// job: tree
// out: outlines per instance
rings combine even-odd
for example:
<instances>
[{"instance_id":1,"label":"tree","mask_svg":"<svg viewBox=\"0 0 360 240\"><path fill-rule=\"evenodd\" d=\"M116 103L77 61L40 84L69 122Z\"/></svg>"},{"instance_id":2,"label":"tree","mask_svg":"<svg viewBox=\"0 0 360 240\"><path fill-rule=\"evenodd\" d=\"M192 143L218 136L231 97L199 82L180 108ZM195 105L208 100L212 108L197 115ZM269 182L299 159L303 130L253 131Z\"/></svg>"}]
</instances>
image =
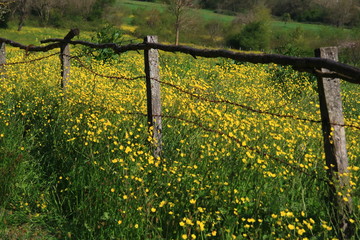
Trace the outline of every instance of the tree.
<instances>
[{"instance_id":1,"label":"tree","mask_svg":"<svg viewBox=\"0 0 360 240\"><path fill-rule=\"evenodd\" d=\"M137 26L137 27L134 33L136 37L142 38L148 35L157 35L161 39L165 41L172 41L174 36L171 30L173 25L171 18L172 17L168 11L160 11L156 9L145 10L137 9L133 11L134 17L132 21L133 25Z\"/></svg>"},{"instance_id":2,"label":"tree","mask_svg":"<svg viewBox=\"0 0 360 240\"><path fill-rule=\"evenodd\" d=\"M52 8L56 7L56 4L59 3L55 0L33 0L31 4L31 6L32 10L36 11L45 25L48 21L50 17L50 13Z\"/></svg>"},{"instance_id":3,"label":"tree","mask_svg":"<svg viewBox=\"0 0 360 240\"><path fill-rule=\"evenodd\" d=\"M269 30L265 23L260 21L255 21L257 22L252 22L246 25L241 32L234 36L230 39L229 38L228 43L231 47L244 50L265 50L269 48L270 42Z\"/></svg>"},{"instance_id":4,"label":"tree","mask_svg":"<svg viewBox=\"0 0 360 240\"><path fill-rule=\"evenodd\" d=\"M285 25L286 23L291 21L291 15L289 13L285 13L281 16L281 20L285 22Z\"/></svg>"},{"instance_id":5,"label":"tree","mask_svg":"<svg viewBox=\"0 0 360 240\"><path fill-rule=\"evenodd\" d=\"M7 23L10 16L11 6L11 4L15 1L11 0L0 0L0 28L5 28L7 27Z\"/></svg>"},{"instance_id":6,"label":"tree","mask_svg":"<svg viewBox=\"0 0 360 240\"><path fill-rule=\"evenodd\" d=\"M326 20L330 23L335 25L338 27L342 26L346 24L350 23L354 15L354 9L356 9L355 2L352 0L329 0L331 1L317 0L324 6L325 6L327 14Z\"/></svg>"},{"instance_id":7,"label":"tree","mask_svg":"<svg viewBox=\"0 0 360 240\"><path fill-rule=\"evenodd\" d=\"M189 21L190 17L188 9L194 7L195 7L195 1L193 0L165 0L165 1L168 5L168 11L173 15L174 19L175 40L175 45L179 45L180 31L184 26Z\"/></svg>"},{"instance_id":8,"label":"tree","mask_svg":"<svg viewBox=\"0 0 360 240\"><path fill-rule=\"evenodd\" d=\"M215 10L216 9L218 8L219 2L218 0L202 0L198 3L200 4L202 8L211 9Z\"/></svg>"},{"instance_id":9,"label":"tree","mask_svg":"<svg viewBox=\"0 0 360 240\"><path fill-rule=\"evenodd\" d=\"M14 2L11 6L12 12L16 14L19 20L18 29L20 31L25 22L27 17L31 14L36 16L40 18L42 24L51 24L57 26L57 25L61 26L62 20L64 18L73 18L81 17L90 20L99 18L103 12L105 7L110 4L114 2L114 0L64 0L60 1L56 0L11 0ZM1 2L6 0L0 0Z\"/></svg>"},{"instance_id":10,"label":"tree","mask_svg":"<svg viewBox=\"0 0 360 240\"><path fill-rule=\"evenodd\" d=\"M31 1L33 0L18 0L17 5L15 10L17 11L19 16L18 30L19 32L22 28L28 15L30 11Z\"/></svg>"},{"instance_id":11,"label":"tree","mask_svg":"<svg viewBox=\"0 0 360 240\"><path fill-rule=\"evenodd\" d=\"M92 4L90 8L91 11L90 12L88 15L87 19L90 20L97 20L100 18L101 18L105 8L115 2L115 0L91 0ZM88 2L87 0L83 0L83 2L87 3ZM72 0L75 1L77 0Z\"/></svg>"},{"instance_id":12,"label":"tree","mask_svg":"<svg viewBox=\"0 0 360 240\"><path fill-rule=\"evenodd\" d=\"M209 36L210 43L214 44L212 45L217 45L221 41L225 31L225 27L223 23L219 21L213 20L204 25L207 34L205 34Z\"/></svg>"},{"instance_id":13,"label":"tree","mask_svg":"<svg viewBox=\"0 0 360 240\"><path fill-rule=\"evenodd\" d=\"M249 13L249 18L251 21L246 23L244 27L238 32L229 36L227 40L228 45L233 48L248 50L267 50L270 46L270 28L269 24L271 19L270 9L261 4L256 6ZM238 18L234 20L239 22Z\"/></svg>"}]
</instances>

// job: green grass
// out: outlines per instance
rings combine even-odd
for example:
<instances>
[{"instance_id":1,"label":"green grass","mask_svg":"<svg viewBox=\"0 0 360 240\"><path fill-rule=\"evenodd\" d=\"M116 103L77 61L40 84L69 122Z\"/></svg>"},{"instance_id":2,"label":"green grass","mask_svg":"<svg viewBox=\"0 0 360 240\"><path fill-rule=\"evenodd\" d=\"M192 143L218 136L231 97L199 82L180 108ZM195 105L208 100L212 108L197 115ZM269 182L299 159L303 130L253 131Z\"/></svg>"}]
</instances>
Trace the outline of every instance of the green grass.
<instances>
[{"instance_id":1,"label":"green grass","mask_svg":"<svg viewBox=\"0 0 360 240\"><path fill-rule=\"evenodd\" d=\"M335 33L346 31L344 32L350 33L350 31L335 27L321 24L315 24L294 22L292 21L286 23L281 21L273 20L271 25L274 31L279 30L293 30L297 28L301 28L306 31L317 32L328 31L332 31ZM132 9L130 10L135 10L140 8L147 9L157 9L163 11L167 8L161 3L145 2L141 1L129 0L118 0L116 4L117 7L126 7ZM205 21L210 21L214 20L219 21L225 23L231 23L235 18L235 16L231 16L222 14L215 13L214 11L203 9L196 9L194 13L201 16Z\"/></svg>"},{"instance_id":2,"label":"green grass","mask_svg":"<svg viewBox=\"0 0 360 240\"><path fill-rule=\"evenodd\" d=\"M240 143L216 132L206 131L199 125L172 118L163 118L163 154L160 160L152 159L152 148L147 129L146 117L123 112L146 112L145 85L142 79L138 81L112 80L93 75L72 60L71 76L72 84L65 100L58 86L60 66L58 56L29 64L8 66L8 78L0 82L0 187L0 212L0 239L179 239L196 235L197 239L280 239L329 239L336 236L337 228L330 221L326 184L320 179L325 176L320 125L253 113L236 106L218 104L189 97L184 91L192 92L210 99L227 99L257 109L296 116L302 118L319 119L315 81L307 75L271 65L253 65L221 59L197 59L181 54L161 54L161 80L179 86L183 91L162 84L163 111L165 115L177 116L199 123L206 128L223 132L241 139ZM121 54L119 61L104 63L88 58L82 58L88 67L105 75L132 77L144 75L142 53ZM1 36L26 44L38 44L39 40L51 37L64 37L68 30L62 29L25 27L22 32L17 32L14 25L10 30L2 30ZM344 83L343 88L344 110L347 123L358 124L360 117L360 87ZM360 153L357 129L347 128L348 149L353 183L359 184L359 173L356 169ZM275 22L288 31L303 25L313 35L319 30L333 32L332 27ZM17 53L8 47L8 62L24 61L43 55L35 52L24 58L24 52ZM354 208L353 219L358 220L360 206L359 189L356 184L352 189ZM250 151L246 146L252 147L284 160L289 164ZM162 6L143 2L127 1L138 6ZM360 223L356 221L356 233L355 240L359 237ZM217 16L208 11L201 11L210 19ZM79 37L88 41L88 32ZM298 170L304 168L313 178Z\"/></svg>"},{"instance_id":3,"label":"green grass","mask_svg":"<svg viewBox=\"0 0 360 240\"><path fill-rule=\"evenodd\" d=\"M31 44L35 45L39 45L41 40L52 38L64 38L70 29L62 29L49 27L45 27L41 28L37 27L25 26L21 31L17 31L17 26L13 25L10 25L9 29L5 30L1 30L0 36L20 43L29 45ZM90 40L91 32L85 31L81 31L80 34L81 39ZM73 38L76 39L77 37Z\"/></svg>"},{"instance_id":4,"label":"green grass","mask_svg":"<svg viewBox=\"0 0 360 240\"><path fill-rule=\"evenodd\" d=\"M321 179L326 176L322 145L321 125L255 113L235 105L221 104L190 97L185 91L213 100L227 99L255 109L293 115L300 118L319 119L315 82L308 75L272 65L255 65L220 59L197 59L181 54L160 53L161 79L170 84L162 84L162 106L164 114L176 117L163 119L163 154L159 160L152 157L152 140L149 136L145 116L128 112L146 112L145 84L143 79L132 81L95 76L72 60L71 77L72 84L65 93L58 87L59 71L59 60L57 56L29 64L8 66L8 77L0 83L0 184L8 188L0 188L0 238L8 239L17 230L25 229L24 233L15 238L64 239L184 239L242 239L246 238L255 239L299 239L303 238L324 239L335 237L338 229L330 220L326 183ZM120 59L104 63L83 56L82 61L94 71L106 75L131 77L143 75L143 55L135 52L121 55ZM358 124L360 88L346 86L344 93L344 109L348 123ZM360 171L356 171L360 152L358 141L359 130L348 128L348 136L350 165L354 168L352 180L357 185ZM357 220L360 204L358 186L352 186L354 206L353 219ZM8 57L9 62L24 61L23 52L18 53L9 48ZM34 53L28 59L36 58L43 55ZM257 153L264 152L277 158Z\"/></svg>"},{"instance_id":5,"label":"green grass","mask_svg":"<svg viewBox=\"0 0 360 240\"><path fill-rule=\"evenodd\" d=\"M115 5L116 6L121 7L125 7L123 6L130 8L131 10L135 10L141 8L145 8L150 9L148 8L153 8L161 10L161 11L165 9L166 7L164 4L160 3L149 2L137 1L122 0L118 0Z\"/></svg>"},{"instance_id":6,"label":"green grass","mask_svg":"<svg viewBox=\"0 0 360 240\"><path fill-rule=\"evenodd\" d=\"M294 22L291 21L287 23L275 20L271 22L272 34L272 47L278 47L279 42L285 44L289 41L287 38L297 31L298 36L295 41L290 41L297 46L305 48L309 55L314 49L322 46L337 45L341 42L354 41L358 38L358 31L351 29L339 28L318 24L310 24ZM1 36L26 44L39 44L39 40L45 39L51 37L61 37L65 36L68 30L67 28L62 29L44 28L32 28L31 25L35 20L29 21L29 26L25 26L21 32L16 31L16 21L10 22L10 30L1 30ZM120 28L122 24L133 25L133 11L156 9L163 11L167 8L164 4L156 2L148 2L128 0L118 0L110 13L114 25ZM201 9L195 9L193 15L198 16L203 19L204 23L212 21L218 21L228 25L236 17L214 13L213 11ZM209 37L204 36L209 33L202 31L200 36L185 34L183 35L184 43L192 43L206 45L206 43L210 44ZM218 40L214 44L218 46L224 46L224 36L217 36ZM74 27L78 27L82 30L82 26L88 29L87 24L80 25L75 23L68 23L64 24ZM81 32L81 39L90 39L91 32ZM94 23L92 29L100 29L104 23ZM163 40L172 41L173 37ZM137 35L142 34L137 32ZM138 14L139 16L146 17Z\"/></svg>"}]
</instances>

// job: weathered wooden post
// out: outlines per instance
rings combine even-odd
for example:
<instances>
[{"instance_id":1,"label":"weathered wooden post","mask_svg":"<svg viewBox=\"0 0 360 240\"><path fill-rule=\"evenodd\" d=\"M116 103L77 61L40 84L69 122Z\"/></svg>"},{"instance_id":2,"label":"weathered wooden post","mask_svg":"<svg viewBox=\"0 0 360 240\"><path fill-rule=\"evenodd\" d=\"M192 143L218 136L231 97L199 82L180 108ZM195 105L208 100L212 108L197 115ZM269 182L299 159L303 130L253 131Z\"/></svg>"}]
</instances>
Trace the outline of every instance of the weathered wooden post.
<instances>
[{"instance_id":1,"label":"weathered wooden post","mask_svg":"<svg viewBox=\"0 0 360 240\"><path fill-rule=\"evenodd\" d=\"M327 171L330 183L330 196L331 206L333 209L333 221L339 228L339 239L347 239L351 237L353 229L347 215L352 211L352 200L348 191L350 188L348 170L348 158L347 154L343 112L340 90L340 79L334 78L324 78L318 77L318 86L320 105L324 143ZM329 47L325 48L316 49L315 52L316 57L325 58L338 61L338 51L337 47ZM328 72L328 69L322 69L322 72Z\"/></svg>"},{"instance_id":2,"label":"weathered wooden post","mask_svg":"<svg viewBox=\"0 0 360 240\"><path fill-rule=\"evenodd\" d=\"M159 157L161 153L162 149L162 130L161 107L161 95L160 86L159 63L159 55L157 49L150 49L144 51L144 55L146 79L147 103L147 107L148 121L150 129L154 143L154 156ZM157 43L158 41L157 36L148 36L144 38L144 43Z\"/></svg>"},{"instance_id":3,"label":"weathered wooden post","mask_svg":"<svg viewBox=\"0 0 360 240\"><path fill-rule=\"evenodd\" d=\"M61 66L61 87L65 92L69 83L70 75L70 58L71 60L70 53L70 46L68 43L64 42L61 46L60 52ZM71 29L70 31L64 38L65 41L69 41L80 33L79 29Z\"/></svg>"},{"instance_id":4,"label":"weathered wooden post","mask_svg":"<svg viewBox=\"0 0 360 240\"><path fill-rule=\"evenodd\" d=\"M4 64L6 64L6 53L5 44L4 42L0 42L0 79L5 77L6 73L5 67Z\"/></svg>"}]
</instances>

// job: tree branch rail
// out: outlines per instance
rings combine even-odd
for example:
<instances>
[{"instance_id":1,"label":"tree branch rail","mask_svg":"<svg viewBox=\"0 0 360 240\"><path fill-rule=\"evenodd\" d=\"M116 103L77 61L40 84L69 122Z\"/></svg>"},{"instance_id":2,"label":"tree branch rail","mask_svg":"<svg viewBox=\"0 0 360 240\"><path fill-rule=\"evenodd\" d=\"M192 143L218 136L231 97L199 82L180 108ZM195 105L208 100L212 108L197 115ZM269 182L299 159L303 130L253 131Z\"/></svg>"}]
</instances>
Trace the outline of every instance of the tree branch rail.
<instances>
[{"instance_id":1,"label":"tree branch rail","mask_svg":"<svg viewBox=\"0 0 360 240\"><path fill-rule=\"evenodd\" d=\"M64 44L81 45L97 49L111 49L116 53L120 54L129 51L134 51L156 49L168 52L176 53L177 52L188 54L194 57L217 58L227 58L242 62L247 62L257 64L267 64L272 63L287 66L291 66L298 71L311 73L319 77L336 78L340 78L349 82L357 84L360 84L360 69L352 66L327 59L314 57L306 57L304 58L288 56L276 54L260 54L248 53L219 49L201 49L180 45L169 45L157 43L145 43L122 45L118 45L114 43L110 43L98 44L80 40L74 41L68 39L52 38L40 41L49 45L43 46L24 45L5 38L0 38L0 42L28 51L41 52L46 52L56 48L60 48ZM324 68L329 70L330 72L325 73L320 70Z\"/></svg>"}]
</instances>

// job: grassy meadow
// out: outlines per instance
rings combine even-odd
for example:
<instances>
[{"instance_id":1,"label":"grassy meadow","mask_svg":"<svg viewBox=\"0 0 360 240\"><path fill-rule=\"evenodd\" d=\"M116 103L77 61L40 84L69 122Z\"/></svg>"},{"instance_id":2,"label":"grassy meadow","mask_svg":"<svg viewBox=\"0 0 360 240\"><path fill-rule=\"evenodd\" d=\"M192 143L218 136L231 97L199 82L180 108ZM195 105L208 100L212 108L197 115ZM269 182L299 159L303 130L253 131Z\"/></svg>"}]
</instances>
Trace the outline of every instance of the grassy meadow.
<instances>
[{"instance_id":1,"label":"grassy meadow","mask_svg":"<svg viewBox=\"0 0 360 240\"><path fill-rule=\"evenodd\" d=\"M255 65L223 59L194 58L186 55L160 52L163 123L163 151L159 159L152 156L153 141L147 126L145 79L128 80L143 75L143 53L129 52L107 62L98 61L86 56L72 60L71 83L66 92L59 89L60 61L56 51L30 54L8 47L7 54L6 76L0 82L0 239L336 239L339 229L329 221L333 208L328 203L325 160L322 145L321 124L296 119L320 120L316 81L312 76L294 71L290 68L273 65ZM354 240L360 237L359 213L360 209L360 193L358 188L360 151L359 129L346 127L351 190L340 194L345 201L352 197L354 208L350 220L355 226ZM360 86L343 83L343 100L346 124L360 126ZM258 111L294 116L287 118L266 114ZM72 48L72 54L80 56L81 48ZM30 61L45 56L51 56L39 61ZM25 64L10 64L25 61Z\"/></svg>"}]
</instances>

